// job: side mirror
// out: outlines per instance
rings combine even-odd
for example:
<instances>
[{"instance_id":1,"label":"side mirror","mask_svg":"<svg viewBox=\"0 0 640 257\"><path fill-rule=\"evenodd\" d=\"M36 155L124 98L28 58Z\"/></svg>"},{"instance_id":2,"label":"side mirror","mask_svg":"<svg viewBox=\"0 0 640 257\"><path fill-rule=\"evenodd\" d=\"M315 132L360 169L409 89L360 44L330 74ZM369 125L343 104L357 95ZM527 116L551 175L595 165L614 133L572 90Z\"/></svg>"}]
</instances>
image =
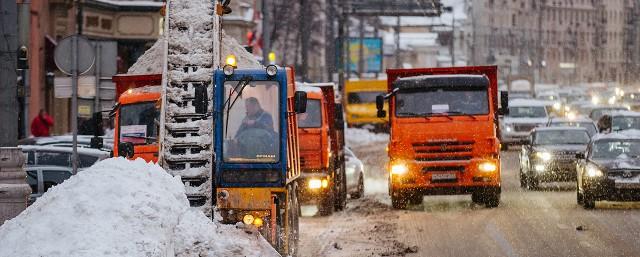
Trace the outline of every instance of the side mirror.
<instances>
[{"instance_id":1,"label":"side mirror","mask_svg":"<svg viewBox=\"0 0 640 257\"><path fill-rule=\"evenodd\" d=\"M581 152L577 153L576 153L575 157L578 159L585 159L585 154Z\"/></svg>"},{"instance_id":2,"label":"side mirror","mask_svg":"<svg viewBox=\"0 0 640 257\"><path fill-rule=\"evenodd\" d=\"M307 108L307 96L306 92L302 91L296 91L294 97L294 109L295 113L305 113Z\"/></svg>"},{"instance_id":3,"label":"side mirror","mask_svg":"<svg viewBox=\"0 0 640 257\"><path fill-rule=\"evenodd\" d=\"M507 115L508 117L509 113L508 105L509 99L508 92L506 91L500 91L500 107L498 111L498 115Z\"/></svg>"},{"instance_id":4,"label":"side mirror","mask_svg":"<svg viewBox=\"0 0 640 257\"><path fill-rule=\"evenodd\" d=\"M119 143L118 146L118 155L122 157L128 158L132 158L134 155L134 146L133 144L129 142L124 142L126 143Z\"/></svg>"},{"instance_id":5,"label":"side mirror","mask_svg":"<svg viewBox=\"0 0 640 257\"><path fill-rule=\"evenodd\" d=\"M377 117L380 118L385 118L387 114L385 110L384 109L384 95L378 95L376 98Z\"/></svg>"},{"instance_id":6,"label":"side mirror","mask_svg":"<svg viewBox=\"0 0 640 257\"><path fill-rule=\"evenodd\" d=\"M194 90L194 96L193 105L197 114L205 114L207 113L208 105L208 98L207 89L205 85L203 84L196 84Z\"/></svg>"},{"instance_id":7,"label":"side mirror","mask_svg":"<svg viewBox=\"0 0 640 257\"><path fill-rule=\"evenodd\" d=\"M335 116L336 118L335 123L335 127L339 129L339 130L343 130L344 128L344 115L343 108L342 104L336 104L335 107L335 111L336 115Z\"/></svg>"}]
</instances>

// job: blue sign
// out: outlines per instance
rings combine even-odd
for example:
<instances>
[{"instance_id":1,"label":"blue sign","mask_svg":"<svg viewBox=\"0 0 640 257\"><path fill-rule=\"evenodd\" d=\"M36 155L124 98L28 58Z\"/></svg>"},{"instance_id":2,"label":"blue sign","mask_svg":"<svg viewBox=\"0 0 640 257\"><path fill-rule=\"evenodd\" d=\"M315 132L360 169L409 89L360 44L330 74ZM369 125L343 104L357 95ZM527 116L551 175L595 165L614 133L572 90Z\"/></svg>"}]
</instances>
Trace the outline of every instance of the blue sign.
<instances>
[{"instance_id":1,"label":"blue sign","mask_svg":"<svg viewBox=\"0 0 640 257\"><path fill-rule=\"evenodd\" d=\"M383 43L382 38L364 38L362 39L364 66L362 71L366 73L378 73L382 72L383 48ZM349 60L349 64L351 72L357 72L360 61L360 38L349 38L348 45Z\"/></svg>"}]
</instances>

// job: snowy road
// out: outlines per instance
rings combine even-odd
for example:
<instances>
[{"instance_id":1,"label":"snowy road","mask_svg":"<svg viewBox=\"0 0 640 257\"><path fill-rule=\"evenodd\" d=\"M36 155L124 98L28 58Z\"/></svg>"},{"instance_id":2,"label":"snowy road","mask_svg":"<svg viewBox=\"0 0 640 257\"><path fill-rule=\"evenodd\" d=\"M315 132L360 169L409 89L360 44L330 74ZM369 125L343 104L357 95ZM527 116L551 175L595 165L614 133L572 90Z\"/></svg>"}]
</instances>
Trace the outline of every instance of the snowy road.
<instances>
[{"instance_id":1,"label":"snowy road","mask_svg":"<svg viewBox=\"0 0 640 257\"><path fill-rule=\"evenodd\" d=\"M470 196L434 196L425 197L422 205L412 206L407 210L391 210L382 168L385 159L384 144L354 147L355 152L364 160L368 174L366 198L358 200L350 200L347 210L329 217L304 217L301 223L301 251L303 257L320 256L638 256L640 252L640 203L598 203L596 210L586 211L576 204L574 185L570 183L543 185L539 191L524 190L519 187L517 173L518 157L515 151L503 152L503 191L501 205L495 209L488 209L471 203Z\"/></svg>"}]
</instances>

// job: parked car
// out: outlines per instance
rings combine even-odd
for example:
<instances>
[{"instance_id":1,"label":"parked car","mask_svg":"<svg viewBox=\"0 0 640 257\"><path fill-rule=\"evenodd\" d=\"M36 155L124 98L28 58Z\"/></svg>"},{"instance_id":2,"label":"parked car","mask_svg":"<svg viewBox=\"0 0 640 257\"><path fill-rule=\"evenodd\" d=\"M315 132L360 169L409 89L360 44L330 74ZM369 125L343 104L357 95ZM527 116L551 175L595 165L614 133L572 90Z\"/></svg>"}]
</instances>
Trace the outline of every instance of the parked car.
<instances>
[{"instance_id":1,"label":"parked car","mask_svg":"<svg viewBox=\"0 0 640 257\"><path fill-rule=\"evenodd\" d=\"M595 207L595 202L601 200L628 201L636 201L640 200L640 131L636 130L627 130L605 134L599 134L594 137L585 153L578 153L577 156L580 160L577 165L577 203L587 209L591 209Z\"/></svg>"},{"instance_id":2,"label":"parked car","mask_svg":"<svg viewBox=\"0 0 640 257\"><path fill-rule=\"evenodd\" d=\"M30 138L26 138L19 141L18 144L23 145L36 145L51 146L72 147L73 143L71 135L63 135L59 136L42 137ZM78 135L77 140L79 148L90 148L91 144L91 140L93 136L82 135ZM102 150L110 151L113 147L113 138L109 137L103 137L103 145Z\"/></svg>"},{"instance_id":3,"label":"parked car","mask_svg":"<svg viewBox=\"0 0 640 257\"><path fill-rule=\"evenodd\" d=\"M46 192L52 187L57 185L61 183L72 176L72 170L70 167L50 166L26 166L27 179L27 183L31 186L32 192L28 200L28 204L31 205L37 198L41 196Z\"/></svg>"},{"instance_id":4,"label":"parked car","mask_svg":"<svg viewBox=\"0 0 640 257\"><path fill-rule=\"evenodd\" d=\"M345 159L346 163L345 168L347 180L347 187L349 194L352 199L358 199L364 195L364 178L365 180L364 166L362 162L352 151L349 147L345 147Z\"/></svg>"},{"instance_id":5,"label":"parked car","mask_svg":"<svg viewBox=\"0 0 640 257\"><path fill-rule=\"evenodd\" d=\"M586 129L590 137L591 137L598 133L596 125L594 121L585 116L579 116L574 118L550 118L548 124L547 122L547 127L581 127Z\"/></svg>"},{"instance_id":6,"label":"parked car","mask_svg":"<svg viewBox=\"0 0 640 257\"><path fill-rule=\"evenodd\" d=\"M590 140L590 136L585 128L569 127L547 127L545 128L537 128L533 130L523 146L520 155L520 183L522 188L536 189L540 182L574 181L576 177L576 154L585 151Z\"/></svg>"},{"instance_id":7,"label":"parked car","mask_svg":"<svg viewBox=\"0 0 640 257\"><path fill-rule=\"evenodd\" d=\"M523 99L516 99L509 102L509 114L502 118L501 129L501 142L504 150L506 150L509 145L521 143L523 139L525 139L534 128L545 125L548 121L549 116L546 107L546 102L537 100Z\"/></svg>"},{"instance_id":8,"label":"parked car","mask_svg":"<svg viewBox=\"0 0 640 257\"><path fill-rule=\"evenodd\" d=\"M27 158L27 167L32 166L49 166L68 167L72 167L71 158L72 152L72 148L68 147L48 146L26 145L22 145L21 147ZM110 153L106 151L88 148L78 148L78 168L81 169L89 167L99 161L110 157Z\"/></svg>"}]
</instances>

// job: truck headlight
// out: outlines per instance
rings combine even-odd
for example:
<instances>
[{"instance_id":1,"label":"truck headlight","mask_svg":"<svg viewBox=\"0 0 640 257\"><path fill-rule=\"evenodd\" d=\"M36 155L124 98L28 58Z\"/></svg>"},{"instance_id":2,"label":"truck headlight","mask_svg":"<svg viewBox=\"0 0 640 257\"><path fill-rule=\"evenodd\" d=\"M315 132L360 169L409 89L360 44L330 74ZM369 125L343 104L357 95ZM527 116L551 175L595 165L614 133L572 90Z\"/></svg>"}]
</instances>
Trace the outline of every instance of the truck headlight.
<instances>
[{"instance_id":1,"label":"truck headlight","mask_svg":"<svg viewBox=\"0 0 640 257\"><path fill-rule=\"evenodd\" d=\"M587 176L592 178L599 177L603 176L603 172L597 167L595 165L589 164L586 168L586 174Z\"/></svg>"},{"instance_id":2,"label":"truck headlight","mask_svg":"<svg viewBox=\"0 0 640 257\"><path fill-rule=\"evenodd\" d=\"M322 187L322 181L319 179L313 178L315 179L310 179L308 183L308 187L311 189L318 189Z\"/></svg>"},{"instance_id":3,"label":"truck headlight","mask_svg":"<svg viewBox=\"0 0 640 257\"><path fill-rule=\"evenodd\" d=\"M322 179L321 184L322 188L327 188L328 186L328 180L326 179Z\"/></svg>"},{"instance_id":4,"label":"truck headlight","mask_svg":"<svg viewBox=\"0 0 640 257\"><path fill-rule=\"evenodd\" d=\"M480 163L478 167L480 171L485 172L493 172L497 171L497 166L494 162L490 161L487 161Z\"/></svg>"},{"instance_id":5,"label":"truck headlight","mask_svg":"<svg viewBox=\"0 0 640 257\"><path fill-rule=\"evenodd\" d=\"M535 156L545 162L551 160L552 156L552 154L548 152L536 152Z\"/></svg>"},{"instance_id":6,"label":"truck headlight","mask_svg":"<svg viewBox=\"0 0 640 257\"><path fill-rule=\"evenodd\" d=\"M541 164L538 164L534 166L535 171L539 173L543 173L545 170L545 165Z\"/></svg>"},{"instance_id":7,"label":"truck headlight","mask_svg":"<svg viewBox=\"0 0 640 257\"><path fill-rule=\"evenodd\" d=\"M397 175L402 175L408 172L408 168L406 164L403 163L400 163L392 165L390 170L392 174Z\"/></svg>"}]
</instances>

